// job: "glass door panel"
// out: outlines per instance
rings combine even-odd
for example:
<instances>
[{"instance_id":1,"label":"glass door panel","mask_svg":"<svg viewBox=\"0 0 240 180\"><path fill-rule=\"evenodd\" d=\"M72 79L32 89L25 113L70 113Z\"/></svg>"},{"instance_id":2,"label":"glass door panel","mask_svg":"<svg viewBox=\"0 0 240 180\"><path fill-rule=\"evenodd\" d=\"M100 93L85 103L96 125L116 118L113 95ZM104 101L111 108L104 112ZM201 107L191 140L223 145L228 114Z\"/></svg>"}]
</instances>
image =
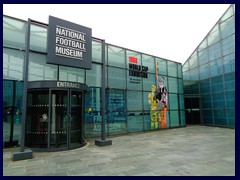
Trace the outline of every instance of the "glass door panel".
<instances>
[{"instance_id":1,"label":"glass door panel","mask_svg":"<svg viewBox=\"0 0 240 180\"><path fill-rule=\"evenodd\" d=\"M83 145L82 132L83 101L83 92L75 90L45 89L32 90L28 91L27 110L26 135L26 146L33 148L41 148L55 150L64 150L77 148Z\"/></svg>"},{"instance_id":2,"label":"glass door panel","mask_svg":"<svg viewBox=\"0 0 240 180\"><path fill-rule=\"evenodd\" d=\"M68 91L66 90L52 90L51 93L51 124L50 135L51 133L50 140L50 147L53 148L64 148L64 149L68 147L68 140L67 142L68 136L68 130L69 122L68 124L69 119L68 102Z\"/></svg>"},{"instance_id":3,"label":"glass door panel","mask_svg":"<svg viewBox=\"0 0 240 180\"><path fill-rule=\"evenodd\" d=\"M70 91L70 111L71 117L70 132L70 149L74 148L79 147L79 144L82 144L82 115L83 111L82 106L82 92L80 91L72 91L74 90Z\"/></svg>"},{"instance_id":4,"label":"glass door panel","mask_svg":"<svg viewBox=\"0 0 240 180\"><path fill-rule=\"evenodd\" d=\"M27 147L38 148L47 148L48 132L48 123L49 117L48 113L49 101L49 91L47 90L38 90L36 91L32 91L28 92L27 108L27 112L26 133L26 145Z\"/></svg>"}]
</instances>

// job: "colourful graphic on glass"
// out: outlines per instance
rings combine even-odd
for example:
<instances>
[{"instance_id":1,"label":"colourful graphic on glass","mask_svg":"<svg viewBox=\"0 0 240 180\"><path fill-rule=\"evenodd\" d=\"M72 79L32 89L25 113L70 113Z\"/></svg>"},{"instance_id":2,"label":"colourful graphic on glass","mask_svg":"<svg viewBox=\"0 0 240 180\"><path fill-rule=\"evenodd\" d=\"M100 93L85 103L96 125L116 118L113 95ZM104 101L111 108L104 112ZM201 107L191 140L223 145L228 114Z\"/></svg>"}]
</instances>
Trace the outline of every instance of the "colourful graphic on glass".
<instances>
[{"instance_id":1,"label":"colourful graphic on glass","mask_svg":"<svg viewBox=\"0 0 240 180\"><path fill-rule=\"evenodd\" d=\"M160 107L159 120L160 123L162 128L166 128L167 127L166 120L166 116L168 108L168 103L167 99L168 97L167 93L167 89L165 85L164 84L164 79L162 76L162 79L157 81L158 82L157 99L158 103Z\"/></svg>"},{"instance_id":2,"label":"colourful graphic on glass","mask_svg":"<svg viewBox=\"0 0 240 180\"><path fill-rule=\"evenodd\" d=\"M157 129L158 127L158 108L157 99L155 93L156 95L155 91L156 93L156 87L153 83L151 87L152 92L148 94L148 102L150 107L150 111L151 125L151 129Z\"/></svg>"}]
</instances>

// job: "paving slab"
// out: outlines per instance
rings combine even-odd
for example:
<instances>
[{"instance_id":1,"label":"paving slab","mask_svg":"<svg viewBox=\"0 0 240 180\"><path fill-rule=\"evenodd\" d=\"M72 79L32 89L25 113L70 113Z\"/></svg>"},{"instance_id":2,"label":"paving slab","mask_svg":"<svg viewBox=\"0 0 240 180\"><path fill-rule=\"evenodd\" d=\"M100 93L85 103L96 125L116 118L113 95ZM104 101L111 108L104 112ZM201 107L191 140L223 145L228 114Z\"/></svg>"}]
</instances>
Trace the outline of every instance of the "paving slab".
<instances>
[{"instance_id":1,"label":"paving slab","mask_svg":"<svg viewBox=\"0 0 240 180\"><path fill-rule=\"evenodd\" d=\"M113 141L111 146L100 147L95 145L95 139L88 139L85 147L68 151L54 152L33 152L33 158L19 161L11 161L11 155L17 148L3 149L3 176L235 176L235 129L195 125L182 128L155 131L153 132L144 132L112 137L107 137Z\"/></svg>"}]
</instances>

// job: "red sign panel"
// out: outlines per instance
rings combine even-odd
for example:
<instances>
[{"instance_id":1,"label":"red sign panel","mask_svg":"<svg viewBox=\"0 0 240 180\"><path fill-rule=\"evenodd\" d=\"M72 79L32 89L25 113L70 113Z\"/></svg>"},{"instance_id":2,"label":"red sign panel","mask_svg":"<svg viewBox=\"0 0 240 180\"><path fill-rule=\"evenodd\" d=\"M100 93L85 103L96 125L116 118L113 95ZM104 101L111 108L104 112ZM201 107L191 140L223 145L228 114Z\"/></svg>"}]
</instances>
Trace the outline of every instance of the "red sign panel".
<instances>
[{"instance_id":1,"label":"red sign panel","mask_svg":"<svg viewBox=\"0 0 240 180\"><path fill-rule=\"evenodd\" d=\"M129 62L137 64L138 63L138 59L134 57L129 57Z\"/></svg>"}]
</instances>

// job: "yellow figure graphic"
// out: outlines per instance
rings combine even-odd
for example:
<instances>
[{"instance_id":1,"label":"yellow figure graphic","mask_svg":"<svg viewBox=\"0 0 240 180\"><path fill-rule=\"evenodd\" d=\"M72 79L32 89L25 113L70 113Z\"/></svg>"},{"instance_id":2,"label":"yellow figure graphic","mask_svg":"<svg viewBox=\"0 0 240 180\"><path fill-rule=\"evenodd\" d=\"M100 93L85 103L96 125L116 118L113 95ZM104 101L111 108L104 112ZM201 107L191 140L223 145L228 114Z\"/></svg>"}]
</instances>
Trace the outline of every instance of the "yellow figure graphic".
<instances>
[{"instance_id":1,"label":"yellow figure graphic","mask_svg":"<svg viewBox=\"0 0 240 180\"><path fill-rule=\"evenodd\" d=\"M150 111L151 125L151 129L157 129L158 127L158 107L156 95L155 96L156 87L157 86L153 85L151 87L152 92L148 94L148 102L150 107Z\"/></svg>"}]
</instances>

